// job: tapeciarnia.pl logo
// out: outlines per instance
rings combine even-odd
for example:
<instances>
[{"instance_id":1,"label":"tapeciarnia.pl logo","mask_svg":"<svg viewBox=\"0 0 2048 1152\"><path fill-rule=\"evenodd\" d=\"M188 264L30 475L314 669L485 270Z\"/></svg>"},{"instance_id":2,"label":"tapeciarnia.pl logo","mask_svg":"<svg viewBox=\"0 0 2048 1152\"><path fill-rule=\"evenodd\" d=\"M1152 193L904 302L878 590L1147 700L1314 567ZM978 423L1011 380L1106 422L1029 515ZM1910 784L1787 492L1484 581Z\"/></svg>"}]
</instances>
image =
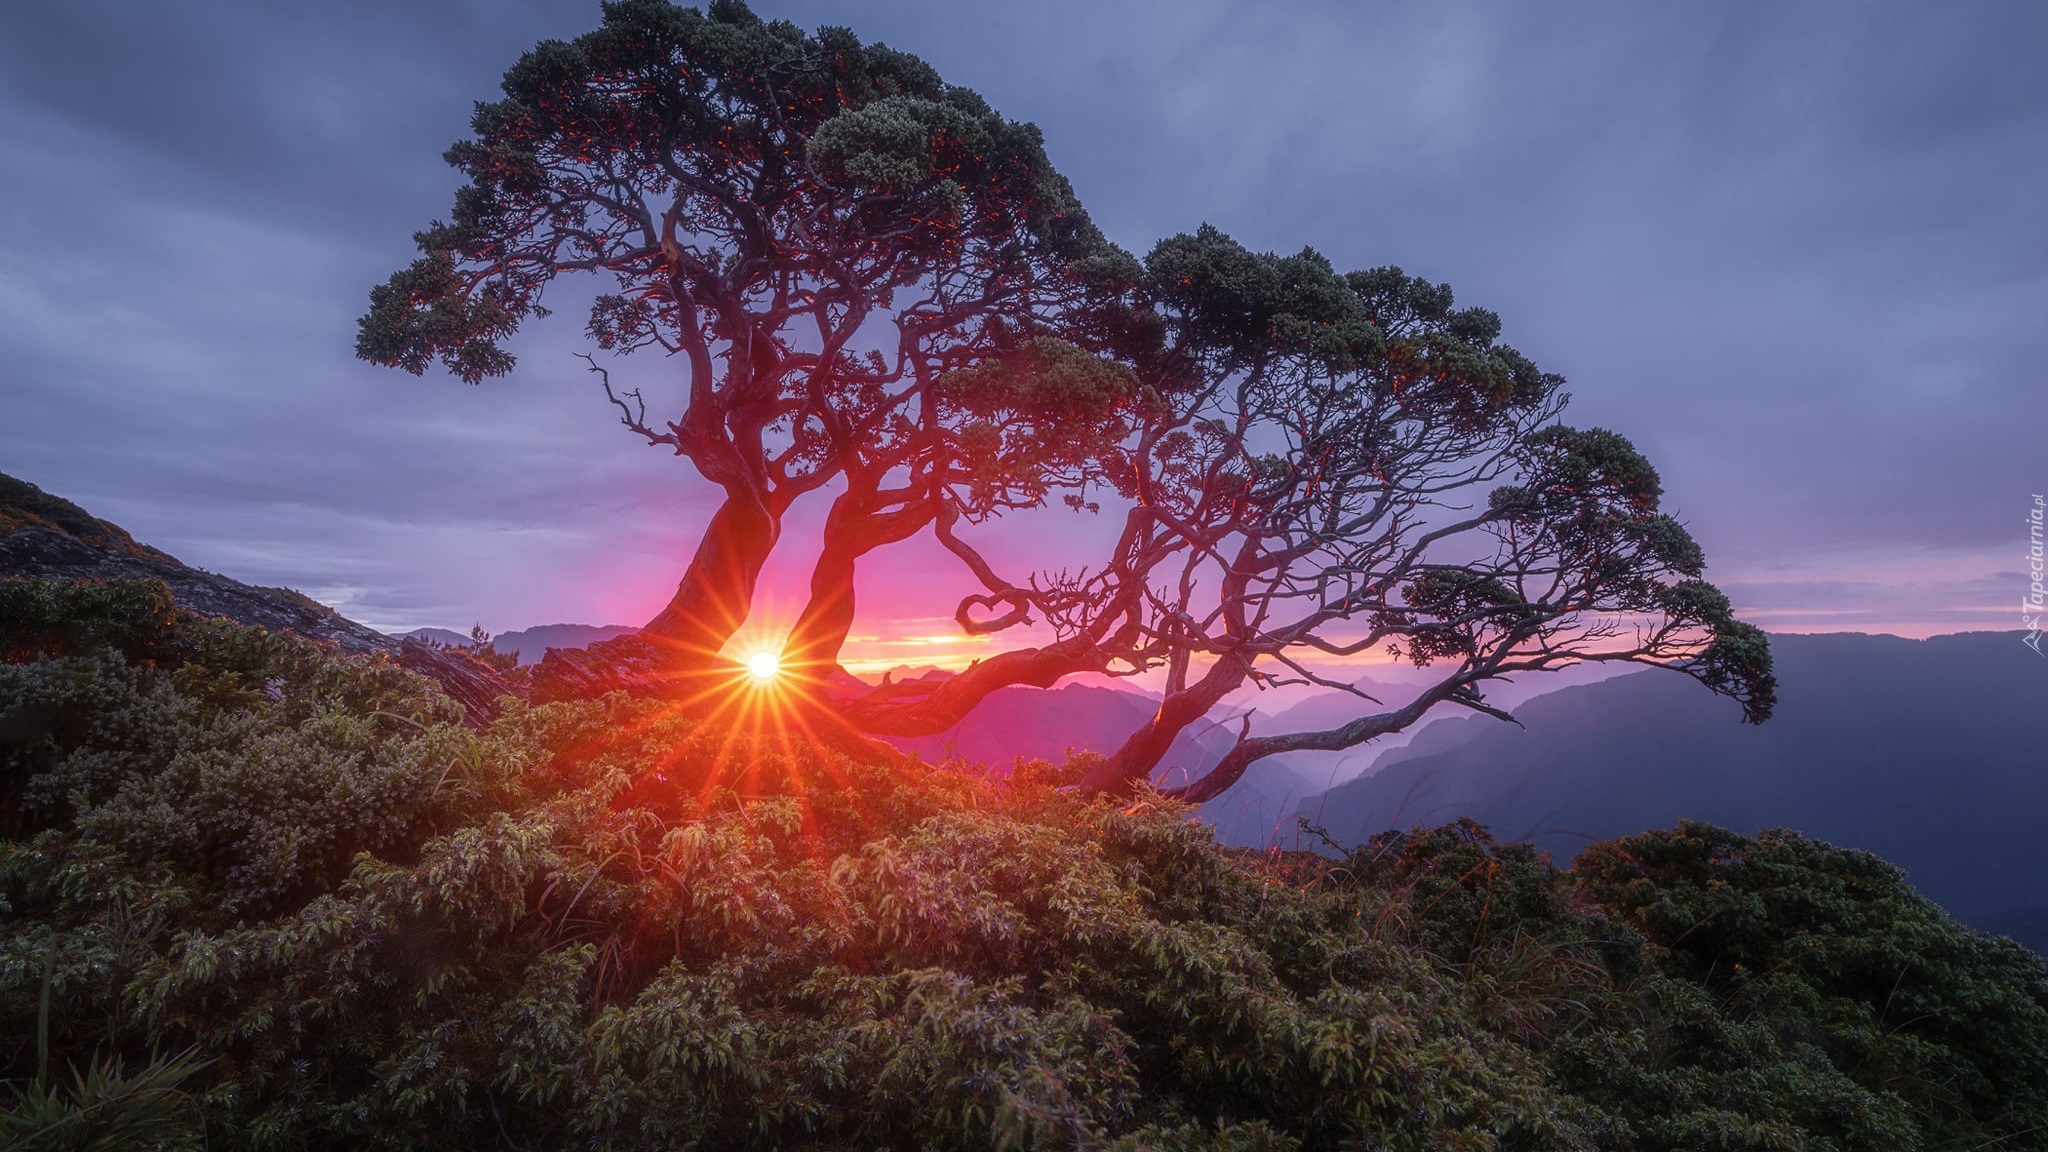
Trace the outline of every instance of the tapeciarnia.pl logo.
<instances>
[{"instance_id":1,"label":"tapeciarnia.pl logo","mask_svg":"<svg viewBox=\"0 0 2048 1152\"><path fill-rule=\"evenodd\" d=\"M2029 591L2023 602L2022 617L2027 629L2023 642L2038 654L2043 655L2041 626L2044 608L2048 608L2048 590L2044 590L2044 511L2048 511L2042 494L2034 494L2028 517L2028 524L2030 544L2028 556L2031 579Z\"/></svg>"}]
</instances>

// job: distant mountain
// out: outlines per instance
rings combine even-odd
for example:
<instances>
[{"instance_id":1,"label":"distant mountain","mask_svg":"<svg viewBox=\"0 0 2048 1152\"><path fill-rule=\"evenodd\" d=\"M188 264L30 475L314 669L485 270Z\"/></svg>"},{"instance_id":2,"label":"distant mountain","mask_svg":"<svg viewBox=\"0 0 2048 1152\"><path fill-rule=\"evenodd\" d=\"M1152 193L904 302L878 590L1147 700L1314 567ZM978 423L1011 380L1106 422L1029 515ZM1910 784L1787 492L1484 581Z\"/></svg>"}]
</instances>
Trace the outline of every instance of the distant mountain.
<instances>
[{"instance_id":1,"label":"distant mountain","mask_svg":"<svg viewBox=\"0 0 2048 1152\"><path fill-rule=\"evenodd\" d=\"M1203 808L1226 843L1259 848L1275 842L1291 848L1298 828L1293 814L1300 801L1358 777L1391 749L1403 747L1436 724L1458 724L1474 714L1452 705L1440 705L1422 723L1355 748L1337 752L1298 752L1272 757L1255 765L1238 784ZM1259 734L1322 730L1337 727L1362 715L1402 707L1444 670L1396 665L1376 667L1373 675L1352 682L1374 700L1335 690L1310 696L1269 716L1257 714L1252 731ZM1557 671L1524 674L1486 686L1485 701L1503 708L1515 709L1531 698L1567 687L1612 678L1618 670L1596 665L1582 665Z\"/></svg>"},{"instance_id":2,"label":"distant mountain","mask_svg":"<svg viewBox=\"0 0 2048 1152\"><path fill-rule=\"evenodd\" d=\"M467 646L471 643L471 637L448 629L429 627L422 627L402 634L402 638L416 639L444 645Z\"/></svg>"},{"instance_id":3,"label":"distant mountain","mask_svg":"<svg viewBox=\"0 0 2048 1152\"><path fill-rule=\"evenodd\" d=\"M1279 733L1327 728L1343 724L1361 714L1399 707L1411 700L1422 689L1422 684L1399 681L1384 677L1362 677L1351 684L1371 699L1336 690L1324 691L1255 721L1254 730L1260 733Z\"/></svg>"},{"instance_id":4,"label":"distant mountain","mask_svg":"<svg viewBox=\"0 0 2048 1152\"><path fill-rule=\"evenodd\" d=\"M931 760L955 758L983 763L1004 773L1020 758L1062 762L1070 751L1110 753L1153 715L1160 698L1138 690L1074 684L1050 689L1011 687L992 692L959 726L938 735L888 741ZM1363 763L1334 776L1329 764L1348 754L1369 762L1372 753L1297 754L1265 760L1228 792L1203 806L1202 813L1223 843L1259 847L1296 831L1293 815L1298 804L1362 770ZM1153 776L1161 785L1186 784L1219 761L1236 739L1240 714L1223 710L1180 735ZM1335 691L1305 699L1271 716L1253 712L1253 731L1267 732L1334 726L1381 706ZM1371 680L1358 682L1388 707L1399 707L1419 690L1416 685ZM892 669L889 674L896 682L953 675L945 670L928 667Z\"/></svg>"},{"instance_id":5,"label":"distant mountain","mask_svg":"<svg viewBox=\"0 0 2048 1152\"><path fill-rule=\"evenodd\" d=\"M492 647L499 652L517 653L521 665L539 664L547 648L585 648L594 643L639 631L638 627L619 625L551 624L496 635L492 640Z\"/></svg>"},{"instance_id":6,"label":"distant mountain","mask_svg":"<svg viewBox=\"0 0 2048 1152\"><path fill-rule=\"evenodd\" d=\"M994 692L958 727L934 736L889 741L930 760L953 758L981 762L1004 772L1019 758L1062 761L1070 750L1110 753L1153 714L1159 697L1138 690L1068 684L1055 689L1007 688ZM1410 738L1404 733L1343 753L1296 753L1263 760L1230 790L1203 806L1202 813L1223 843L1246 846L1293 842L1296 808L1335 785L1358 775L1389 745ZM1381 703L1334 690L1309 697L1271 715L1253 711L1254 732L1283 732L1334 727L1366 712L1398 707L1412 699L1430 671L1396 667L1355 683ZM1154 776L1162 784L1186 783L1219 761L1236 739L1239 715L1224 709L1181 735ZM1588 669L1529 676L1495 686L1487 698L1513 706L1551 686L1610 675L1604 670ZM899 666L888 673L896 682L953 675L939 668Z\"/></svg>"},{"instance_id":7,"label":"distant mountain","mask_svg":"<svg viewBox=\"0 0 2048 1152\"><path fill-rule=\"evenodd\" d=\"M517 654L521 666L539 664L547 648L582 649L594 643L637 631L636 627L620 625L549 624L495 635L491 639L491 647L498 652ZM468 647L472 639L468 635L446 629L427 627L404 633L406 637Z\"/></svg>"},{"instance_id":8,"label":"distant mountain","mask_svg":"<svg viewBox=\"0 0 2048 1152\"><path fill-rule=\"evenodd\" d=\"M890 744L931 761L955 759L981 763L998 773L1007 772L1019 759L1063 762L1071 752L1111 753L1154 714L1160 698L1140 691L1070 683L1053 689L1010 687L993 691L962 723L943 733L918 738L887 738ZM1270 827L1301 799L1328 786L1328 778L1298 779L1282 763L1204 807L1204 815L1216 824L1219 839L1230 844L1264 844L1270 837ZM1181 733L1153 776L1162 784L1183 783L1198 776L1221 759L1236 737L1236 720L1212 718ZM948 677L954 673L930 666L899 666L885 674L896 682Z\"/></svg>"},{"instance_id":9,"label":"distant mountain","mask_svg":"<svg viewBox=\"0 0 2048 1152\"><path fill-rule=\"evenodd\" d=\"M871 681L877 684L884 682L899 683L929 679L944 679L956 675L953 671L928 664L915 666L900 664L885 671L878 676L862 677L863 682Z\"/></svg>"},{"instance_id":10,"label":"distant mountain","mask_svg":"<svg viewBox=\"0 0 2048 1152\"><path fill-rule=\"evenodd\" d=\"M1992 925L2048 950L2048 856L2040 847L2048 797L2048 663L2019 643L2019 633L1970 633L1915 640L1857 634L1773 636L1781 699L1775 718L1761 726L1741 726L1737 706L1679 675L1649 670L1537 697L1516 711L1527 730L1482 717L1439 721L1375 763L1370 773L1300 805L1342 841L1357 842L1382 829L1473 817L1503 838L1528 838L1563 860L1587 842L1694 818L1750 833L1775 825L1878 854L1906 869L1916 888L1972 922Z\"/></svg>"}]
</instances>

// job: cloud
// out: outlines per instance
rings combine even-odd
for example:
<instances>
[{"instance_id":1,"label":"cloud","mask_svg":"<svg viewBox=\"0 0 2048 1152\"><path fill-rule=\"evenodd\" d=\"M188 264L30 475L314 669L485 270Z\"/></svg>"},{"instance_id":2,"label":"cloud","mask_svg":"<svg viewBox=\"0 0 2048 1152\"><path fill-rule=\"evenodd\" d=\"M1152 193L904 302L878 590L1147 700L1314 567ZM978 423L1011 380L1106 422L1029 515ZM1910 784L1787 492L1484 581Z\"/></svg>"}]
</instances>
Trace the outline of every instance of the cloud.
<instances>
[{"instance_id":1,"label":"cloud","mask_svg":"<svg viewBox=\"0 0 2048 1152\"><path fill-rule=\"evenodd\" d=\"M758 7L808 26L831 22L918 53L1016 118L1036 121L1098 221L1134 251L1210 219L1256 247L1315 245L1347 268L1396 262L1504 315L1507 339L1572 380L1574 422L1619 428L1646 448L1721 579L1770 626L1948 627L1993 604L2018 500L2048 486L2040 446L2048 221L2036 204L2048 163L2048 76L2033 58L2048 10L2025 6L1697 8L1227 2L1005 5L810 2ZM576 293L520 339L521 371L481 389L368 368L350 356L365 290L410 257L409 233L446 211L455 179L438 157L522 49L595 25L592 4L376 3L355 6L45 4L15 15L0 50L0 467L78 500L193 563L332 596L370 622L514 628L550 620L644 620L670 592L710 499L681 462L626 438L581 374ZM864 629L877 636L931 635L894 624L957 595L956 574L936 550L909 544L883 558L893 578L864 586ZM998 547L1020 564L1075 533L1072 521L1024 517ZM801 594L803 549L795 534L773 577L785 600ZM656 388L661 363L623 368Z\"/></svg>"}]
</instances>

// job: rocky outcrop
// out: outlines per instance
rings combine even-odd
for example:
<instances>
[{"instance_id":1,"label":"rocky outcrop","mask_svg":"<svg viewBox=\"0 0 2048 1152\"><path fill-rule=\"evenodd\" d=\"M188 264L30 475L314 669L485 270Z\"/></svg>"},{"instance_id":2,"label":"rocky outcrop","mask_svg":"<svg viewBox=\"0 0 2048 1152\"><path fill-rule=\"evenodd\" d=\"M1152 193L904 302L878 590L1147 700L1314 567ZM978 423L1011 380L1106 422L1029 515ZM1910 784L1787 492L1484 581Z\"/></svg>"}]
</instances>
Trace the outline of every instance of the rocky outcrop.
<instances>
[{"instance_id":1,"label":"rocky outcrop","mask_svg":"<svg viewBox=\"0 0 2048 1152\"><path fill-rule=\"evenodd\" d=\"M397 657L401 642L341 616L313 599L287 589L257 587L185 565L169 557L155 558L113 551L49 529L27 528L0 536L0 575L43 578L117 580L157 579L169 586L179 605L201 616L225 618L336 645L343 652L360 655L379 650Z\"/></svg>"},{"instance_id":2,"label":"rocky outcrop","mask_svg":"<svg viewBox=\"0 0 2048 1152\"><path fill-rule=\"evenodd\" d=\"M654 643L635 633L593 643L584 649L548 648L541 662L530 670L531 698L535 703L596 698L617 690L642 698L669 698L679 694L672 672L667 670Z\"/></svg>"},{"instance_id":3,"label":"rocky outcrop","mask_svg":"<svg viewBox=\"0 0 2048 1152\"><path fill-rule=\"evenodd\" d=\"M0 536L27 528L49 529L107 550L147 559L157 559L177 563L174 557L137 541L118 525L95 517L75 503L44 491L34 485L0 473Z\"/></svg>"},{"instance_id":4,"label":"rocky outcrop","mask_svg":"<svg viewBox=\"0 0 2048 1152\"><path fill-rule=\"evenodd\" d=\"M168 554L135 542L124 530L30 484L0 474L0 577L114 580L158 579L168 586L179 606L203 617L220 617L332 645L345 654L365 656L380 652L405 667L436 680L448 694L463 705L470 726L482 727L495 713L499 696L525 693L479 661L413 640L400 640L368 628L291 589L254 586L184 564Z\"/></svg>"},{"instance_id":5,"label":"rocky outcrop","mask_svg":"<svg viewBox=\"0 0 2048 1152\"><path fill-rule=\"evenodd\" d=\"M414 639L399 642L397 660L402 666L436 680L447 694L464 706L466 719L471 727L482 728L497 714L499 698L508 695L525 698L524 685L505 679L489 666L460 652L437 648Z\"/></svg>"}]
</instances>

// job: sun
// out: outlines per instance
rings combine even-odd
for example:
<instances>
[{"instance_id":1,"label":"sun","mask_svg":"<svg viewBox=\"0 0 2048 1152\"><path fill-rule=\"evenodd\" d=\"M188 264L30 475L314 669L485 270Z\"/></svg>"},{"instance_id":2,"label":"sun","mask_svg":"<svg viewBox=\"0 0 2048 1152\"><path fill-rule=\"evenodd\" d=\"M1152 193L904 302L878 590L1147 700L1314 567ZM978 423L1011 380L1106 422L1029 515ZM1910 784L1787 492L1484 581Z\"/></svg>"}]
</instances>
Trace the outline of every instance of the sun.
<instances>
[{"instance_id":1,"label":"sun","mask_svg":"<svg viewBox=\"0 0 2048 1152\"><path fill-rule=\"evenodd\" d=\"M744 662L748 671L757 682L765 684L774 680L778 673L780 665L779 655L772 651L763 650L748 657Z\"/></svg>"}]
</instances>

